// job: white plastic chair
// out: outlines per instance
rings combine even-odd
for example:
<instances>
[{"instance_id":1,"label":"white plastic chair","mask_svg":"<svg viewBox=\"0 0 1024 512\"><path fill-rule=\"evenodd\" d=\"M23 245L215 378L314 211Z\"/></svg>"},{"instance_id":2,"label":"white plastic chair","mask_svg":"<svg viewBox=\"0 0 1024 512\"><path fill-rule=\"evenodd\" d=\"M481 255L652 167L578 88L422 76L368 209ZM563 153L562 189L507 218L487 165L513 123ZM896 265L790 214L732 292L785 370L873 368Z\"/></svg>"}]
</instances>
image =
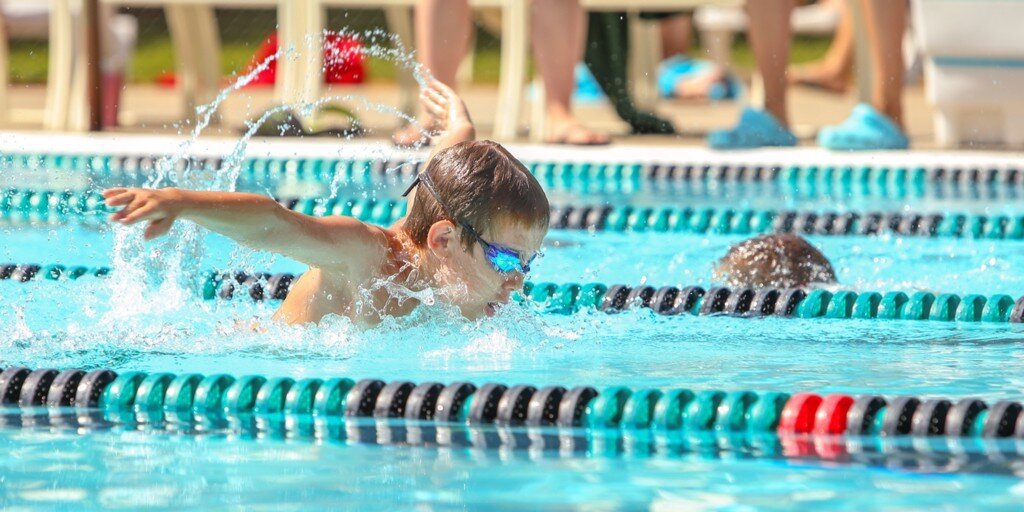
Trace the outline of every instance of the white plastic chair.
<instances>
[{"instance_id":1,"label":"white plastic chair","mask_svg":"<svg viewBox=\"0 0 1024 512\"><path fill-rule=\"evenodd\" d=\"M499 8L502 13L501 65L494 137L501 139L515 138L526 76L528 37L528 0L468 0L472 8ZM417 0L302 0L308 3L307 14L307 32L321 34L325 27L325 10L330 7L353 8L384 8L390 29L406 46L413 41L412 28L412 10ZM401 69L398 77L401 94L401 109L409 114L414 113L418 87L410 74ZM305 60L309 77L320 76L323 71L322 52L311 52ZM320 99L323 81L311 78L305 81L304 99L311 102Z\"/></svg>"},{"instance_id":2,"label":"white plastic chair","mask_svg":"<svg viewBox=\"0 0 1024 512\"><path fill-rule=\"evenodd\" d=\"M943 0L913 0L911 13L920 47L925 56L925 75L926 95L935 108L934 127L937 141L942 146L951 147L966 142L1001 142L1010 146L1024 147L1024 97L1020 94L1024 86L1024 42L1018 34L1024 14L1024 2L991 0L971 2Z\"/></svg>"},{"instance_id":3,"label":"white plastic chair","mask_svg":"<svg viewBox=\"0 0 1024 512\"><path fill-rule=\"evenodd\" d=\"M220 44L213 7L244 8L259 8L274 7L278 10L279 40L282 45L296 45L303 35L303 0L99 0L105 4L144 7L164 7L177 61L177 79L185 100L185 117L194 115L196 107L214 99L220 90ZM83 17L78 15L81 10L82 0L53 0L50 27L50 64L47 94L47 111L44 121L45 128L52 130L82 130L86 129L85 72L81 51L85 30ZM278 63L278 80L274 95L281 101L294 101L297 97L302 78L298 64L294 60L285 58Z\"/></svg>"}]
</instances>

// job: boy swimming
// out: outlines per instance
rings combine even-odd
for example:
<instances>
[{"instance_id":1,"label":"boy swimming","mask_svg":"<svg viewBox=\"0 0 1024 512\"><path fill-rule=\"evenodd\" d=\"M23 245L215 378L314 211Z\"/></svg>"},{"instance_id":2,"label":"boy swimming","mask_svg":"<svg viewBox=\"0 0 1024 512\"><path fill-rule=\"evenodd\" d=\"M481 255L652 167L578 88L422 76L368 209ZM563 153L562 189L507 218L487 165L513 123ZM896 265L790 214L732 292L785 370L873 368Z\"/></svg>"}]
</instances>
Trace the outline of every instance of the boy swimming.
<instances>
[{"instance_id":1,"label":"boy swimming","mask_svg":"<svg viewBox=\"0 0 1024 512\"><path fill-rule=\"evenodd\" d=\"M422 104L444 130L436 149L405 195L412 193L407 217L384 229L349 217L312 217L288 210L268 196L244 193L191 191L176 189L115 188L103 191L107 205L124 207L112 215L112 220L126 225L148 222L143 237L148 240L164 235L178 218L190 221L253 248L278 253L311 267L297 280L273 318L291 324L318 322L330 313L348 317L358 325L373 326L385 317L409 315L420 303L424 290L431 290L441 301L454 305L469 319L494 315L499 307L509 301L512 292L520 289L548 230L549 205L542 187L527 169L501 145L490 141L475 141L475 128L461 99L449 88L433 80L421 91Z\"/></svg>"},{"instance_id":2,"label":"boy swimming","mask_svg":"<svg viewBox=\"0 0 1024 512\"><path fill-rule=\"evenodd\" d=\"M772 234L747 239L731 247L725 256L721 258L713 272L714 279L736 288L746 287L761 288L779 288L802 287L810 285L834 284L837 282L832 265L822 253L800 236L792 234Z\"/></svg>"}]
</instances>

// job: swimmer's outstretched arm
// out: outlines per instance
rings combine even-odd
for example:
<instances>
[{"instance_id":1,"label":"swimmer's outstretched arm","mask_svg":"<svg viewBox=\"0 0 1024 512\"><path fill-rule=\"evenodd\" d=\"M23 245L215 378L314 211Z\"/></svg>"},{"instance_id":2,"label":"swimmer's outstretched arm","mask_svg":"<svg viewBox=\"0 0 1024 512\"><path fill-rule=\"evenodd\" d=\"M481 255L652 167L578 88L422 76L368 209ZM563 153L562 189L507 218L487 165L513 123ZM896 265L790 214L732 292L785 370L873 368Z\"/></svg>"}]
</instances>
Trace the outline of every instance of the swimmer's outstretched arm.
<instances>
[{"instance_id":1,"label":"swimmer's outstretched arm","mask_svg":"<svg viewBox=\"0 0 1024 512\"><path fill-rule=\"evenodd\" d=\"M252 248L278 253L317 268L343 270L352 267L362 268L384 258L387 246L386 236L380 229L349 217L313 217L289 210L269 197L246 193L193 191L171 188L161 189L116 188L102 191L107 205L124 207L111 216L111 220L126 225L149 222L143 236L147 240L166 234L176 219L186 219Z\"/></svg>"}]
</instances>

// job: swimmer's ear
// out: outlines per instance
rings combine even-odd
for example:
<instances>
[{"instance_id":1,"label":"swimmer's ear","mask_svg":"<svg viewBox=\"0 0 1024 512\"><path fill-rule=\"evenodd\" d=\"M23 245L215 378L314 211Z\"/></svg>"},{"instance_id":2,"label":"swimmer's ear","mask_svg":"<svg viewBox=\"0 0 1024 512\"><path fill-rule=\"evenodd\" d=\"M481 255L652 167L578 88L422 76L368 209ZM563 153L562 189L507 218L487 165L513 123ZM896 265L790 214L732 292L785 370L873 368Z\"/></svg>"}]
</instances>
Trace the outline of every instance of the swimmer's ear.
<instances>
[{"instance_id":1,"label":"swimmer's ear","mask_svg":"<svg viewBox=\"0 0 1024 512\"><path fill-rule=\"evenodd\" d=\"M441 220L432 224L427 234L426 245L431 252L440 257L445 257L449 255L452 250L458 246L458 233L453 223L446 220Z\"/></svg>"}]
</instances>

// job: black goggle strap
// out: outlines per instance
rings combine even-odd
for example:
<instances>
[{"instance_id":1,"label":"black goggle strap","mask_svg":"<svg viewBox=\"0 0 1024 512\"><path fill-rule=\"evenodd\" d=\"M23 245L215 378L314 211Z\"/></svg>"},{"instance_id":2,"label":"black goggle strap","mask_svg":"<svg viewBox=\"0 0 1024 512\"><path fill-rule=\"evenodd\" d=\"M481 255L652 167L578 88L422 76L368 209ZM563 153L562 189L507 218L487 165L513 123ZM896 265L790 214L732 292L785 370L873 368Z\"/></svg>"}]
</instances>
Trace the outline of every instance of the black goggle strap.
<instances>
[{"instance_id":1,"label":"black goggle strap","mask_svg":"<svg viewBox=\"0 0 1024 512\"><path fill-rule=\"evenodd\" d=\"M414 180L401 196L406 197L417 185L421 184L425 186L428 191L433 197L435 201L452 222L456 223L466 230L486 248L488 244L483 239L479 233L471 226L464 222L455 220L453 215L434 188L428 174L419 172Z\"/></svg>"},{"instance_id":2,"label":"black goggle strap","mask_svg":"<svg viewBox=\"0 0 1024 512\"><path fill-rule=\"evenodd\" d=\"M407 197L420 182L420 177L418 174L413 181L407 189L403 192L402 197Z\"/></svg>"}]
</instances>

